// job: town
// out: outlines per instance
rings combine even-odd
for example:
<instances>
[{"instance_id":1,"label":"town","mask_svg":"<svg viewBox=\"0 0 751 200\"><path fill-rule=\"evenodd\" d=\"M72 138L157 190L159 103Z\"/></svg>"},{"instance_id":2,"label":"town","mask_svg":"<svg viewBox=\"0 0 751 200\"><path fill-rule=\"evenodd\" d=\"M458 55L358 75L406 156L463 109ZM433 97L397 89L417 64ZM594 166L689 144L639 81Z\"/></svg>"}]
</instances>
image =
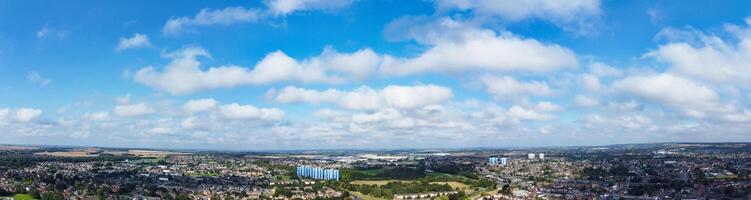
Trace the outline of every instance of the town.
<instances>
[{"instance_id":1,"label":"town","mask_svg":"<svg viewBox=\"0 0 751 200\"><path fill-rule=\"evenodd\" d=\"M275 152L228 152L141 150L127 149L0 146L0 198L7 199L344 199L371 200L398 199L655 199L751 199L751 143L662 143L581 147L442 150L390 150L379 151L335 150Z\"/></svg>"}]
</instances>

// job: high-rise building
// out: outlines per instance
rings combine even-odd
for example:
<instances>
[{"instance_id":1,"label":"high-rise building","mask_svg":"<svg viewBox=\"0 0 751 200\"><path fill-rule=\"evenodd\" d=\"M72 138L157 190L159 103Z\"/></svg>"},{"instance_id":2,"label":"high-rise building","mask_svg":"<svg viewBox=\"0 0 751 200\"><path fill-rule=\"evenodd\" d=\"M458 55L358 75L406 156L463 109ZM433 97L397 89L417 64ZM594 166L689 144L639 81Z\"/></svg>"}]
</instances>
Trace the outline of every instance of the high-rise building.
<instances>
[{"instance_id":1,"label":"high-rise building","mask_svg":"<svg viewBox=\"0 0 751 200\"><path fill-rule=\"evenodd\" d=\"M541 153L539 155L539 159L542 160L544 160L545 154Z\"/></svg>"},{"instance_id":2,"label":"high-rise building","mask_svg":"<svg viewBox=\"0 0 751 200\"><path fill-rule=\"evenodd\" d=\"M500 158L500 164L505 166L507 163L508 158L504 157L502 158Z\"/></svg>"},{"instance_id":3,"label":"high-rise building","mask_svg":"<svg viewBox=\"0 0 751 200\"><path fill-rule=\"evenodd\" d=\"M535 154L533 153L529 153L528 155L528 159L533 160L531 159L535 159Z\"/></svg>"},{"instance_id":4,"label":"high-rise building","mask_svg":"<svg viewBox=\"0 0 751 200\"><path fill-rule=\"evenodd\" d=\"M296 173L298 177L302 177L315 179L328 180L339 180L339 170L335 169L326 169L317 167L313 167L304 165L299 165L296 169Z\"/></svg>"},{"instance_id":5,"label":"high-rise building","mask_svg":"<svg viewBox=\"0 0 751 200\"><path fill-rule=\"evenodd\" d=\"M497 157L490 157L488 161L488 164L491 165L497 165L499 160Z\"/></svg>"}]
</instances>

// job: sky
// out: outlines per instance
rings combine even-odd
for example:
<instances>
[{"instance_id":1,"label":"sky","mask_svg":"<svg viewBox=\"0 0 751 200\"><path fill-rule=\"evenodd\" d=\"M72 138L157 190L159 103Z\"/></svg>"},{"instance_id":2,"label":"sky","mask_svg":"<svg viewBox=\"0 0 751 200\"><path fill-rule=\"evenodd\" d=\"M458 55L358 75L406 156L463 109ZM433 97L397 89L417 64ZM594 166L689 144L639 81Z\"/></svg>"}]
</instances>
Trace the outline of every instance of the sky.
<instances>
[{"instance_id":1,"label":"sky","mask_svg":"<svg viewBox=\"0 0 751 200\"><path fill-rule=\"evenodd\" d=\"M134 1L29 1L0 1L0 144L12 144L230 150L369 149L569 146L665 142L751 142L751 1L662 1L538 0L518 1L496 0L372 0Z\"/></svg>"}]
</instances>

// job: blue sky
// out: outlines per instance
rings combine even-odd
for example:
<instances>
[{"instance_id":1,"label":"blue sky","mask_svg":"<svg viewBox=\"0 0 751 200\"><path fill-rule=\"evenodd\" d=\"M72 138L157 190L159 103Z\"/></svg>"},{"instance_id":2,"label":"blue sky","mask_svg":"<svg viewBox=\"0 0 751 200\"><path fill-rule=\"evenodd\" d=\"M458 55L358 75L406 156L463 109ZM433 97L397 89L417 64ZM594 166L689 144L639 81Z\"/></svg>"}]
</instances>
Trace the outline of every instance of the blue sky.
<instances>
[{"instance_id":1,"label":"blue sky","mask_svg":"<svg viewBox=\"0 0 751 200\"><path fill-rule=\"evenodd\" d=\"M497 1L483 0L437 1L308 0L269 0L261 1L134 1L0 2L0 143L251 150L271 149L485 147L583 145L646 142L685 141L691 142L748 141L751 118L751 19L746 1L683 1L679 4L667 1Z\"/></svg>"}]
</instances>

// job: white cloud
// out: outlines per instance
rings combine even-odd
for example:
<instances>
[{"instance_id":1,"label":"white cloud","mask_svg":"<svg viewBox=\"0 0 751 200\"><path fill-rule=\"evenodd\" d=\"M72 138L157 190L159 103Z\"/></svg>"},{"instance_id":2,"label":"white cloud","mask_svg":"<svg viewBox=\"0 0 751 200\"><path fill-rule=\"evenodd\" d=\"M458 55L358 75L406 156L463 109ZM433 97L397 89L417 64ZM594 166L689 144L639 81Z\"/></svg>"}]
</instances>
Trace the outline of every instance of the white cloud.
<instances>
[{"instance_id":1,"label":"white cloud","mask_svg":"<svg viewBox=\"0 0 751 200\"><path fill-rule=\"evenodd\" d=\"M383 106L383 101L379 95L378 92L367 86L363 86L349 92L333 89L329 89L324 91L310 90L293 86L288 86L278 92L270 91L270 95L275 101L283 103L311 103L315 104L324 103L332 103L344 108L358 110L372 110L377 109Z\"/></svg>"},{"instance_id":2,"label":"white cloud","mask_svg":"<svg viewBox=\"0 0 751 200\"><path fill-rule=\"evenodd\" d=\"M524 1L502 0L438 0L436 3L439 10L455 9L462 10L472 10L476 15L486 17L499 17L507 21L520 21L530 19L537 19L549 21L567 30L582 34L592 32L596 21L602 13L600 6L601 4L600 0L573 0L567 1L545 0L528 0Z\"/></svg>"},{"instance_id":3,"label":"white cloud","mask_svg":"<svg viewBox=\"0 0 751 200\"><path fill-rule=\"evenodd\" d=\"M680 77L667 73L662 74L635 76L631 76L615 82L614 87L621 91L636 95L645 99L659 103L665 106L677 109L688 115L699 117L703 117L707 111L722 111L727 109L721 105L719 96L712 88L685 78Z\"/></svg>"},{"instance_id":4,"label":"white cloud","mask_svg":"<svg viewBox=\"0 0 751 200\"><path fill-rule=\"evenodd\" d=\"M181 121L180 126L183 128L191 130L210 130L212 127L211 123L205 120L195 116L190 116Z\"/></svg>"},{"instance_id":5,"label":"white cloud","mask_svg":"<svg viewBox=\"0 0 751 200\"><path fill-rule=\"evenodd\" d=\"M195 27L201 26L222 25L226 26L241 23L250 23L257 22L264 19L273 19L273 17L282 17L290 14L294 12L316 10L330 11L345 8L352 4L353 0L267 0L263 2L267 5L268 9L254 8L245 8L240 6L232 7L227 7L223 9L215 9L203 8L194 16L173 17L168 20L162 29L163 34L168 35L174 35L186 32L191 32L195 31Z\"/></svg>"},{"instance_id":6,"label":"white cloud","mask_svg":"<svg viewBox=\"0 0 751 200\"><path fill-rule=\"evenodd\" d=\"M507 113L512 119L517 121L522 120L548 120L553 118L553 115L548 114L544 114L537 111L536 110L526 109L519 106L512 106L512 107L508 109L508 113Z\"/></svg>"},{"instance_id":7,"label":"white cloud","mask_svg":"<svg viewBox=\"0 0 751 200\"><path fill-rule=\"evenodd\" d=\"M421 107L426 105L437 104L450 100L452 96L452 92L450 88L440 86L432 85L402 86L391 85L384 88L380 93L385 100L387 104L397 108L403 108L405 109Z\"/></svg>"},{"instance_id":8,"label":"white cloud","mask_svg":"<svg viewBox=\"0 0 751 200\"><path fill-rule=\"evenodd\" d=\"M471 36L482 35L484 30L479 28L474 23L458 20L448 17L435 18L424 16L403 16L388 23L384 29L383 34L386 40L397 42L395 41L415 40L418 44L433 45L448 41L463 41Z\"/></svg>"},{"instance_id":9,"label":"white cloud","mask_svg":"<svg viewBox=\"0 0 751 200\"><path fill-rule=\"evenodd\" d=\"M137 71L134 76L135 81L154 88L174 94L183 94L207 89L228 88L244 85L255 85L286 81L336 83L365 79L375 73L392 74L407 74L430 71L457 71L476 70L507 71L513 70L528 71L546 71L565 66L575 66L577 62L575 56L568 51L557 46L547 49L548 53L535 55L535 51L547 48L534 41L511 41L511 46L497 45L492 42L475 41L460 49L452 44L434 48L415 58L402 58L386 55L378 55L370 49L364 49L350 53L340 53L328 47L318 56L298 61L279 51L269 53L251 69L235 65L214 67L202 70L201 63L197 58L202 56L211 57L206 50L196 47L190 47L164 56L173 60L160 71L153 67L146 67ZM533 47L526 47L526 43L531 43Z\"/></svg>"},{"instance_id":10,"label":"white cloud","mask_svg":"<svg viewBox=\"0 0 751 200\"><path fill-rule=\"evenodd\" d=\"M646 14L650 17L650 22L653 24L657 24L665 18L664 14L662 11L655 8L650 8L646 10Z\"/></svg>"},{"instance_id":11,"label":"white cloud","mask_svg":"<svg viewBox=\"0 0 751 200\"><path fill-rule=\"evenodd\" d=\"M148 47L152 46L147 36L143 34L137 33L135 33L133 37L129 38L121 37L117 46L114 51L122 51L122 50L138 48Z\"/></svg>"},{"instance_id":12,"label":"white cloud","mask_svg":"<svg viewBox=\"0 0 751 200\"><path fill-rule=\"evenodd\" d=\"M255 85L286 81L309 82L340 83L346 80L363 78L372 71L377 70L378 58L372 50L365 49L349 54L339 53L329 48L325 49L321 55L300 61L295 60L279 50L268 54L251 69L235 65L212 67L202 71L200 62L197 58L201 56L210 57L209 53L204 48L192 47L164 55L173 59L161 72L153 67L142 68L135 73L134 77L135 81L154 88L174 94L183 94L202 90L220 88L229 88L244 85Z\"/></svg>"},{"instance_id":13,"label":"white cloud","mask_svg":"<svg viewBox=\"0 0 751 200\"><path fill-rule=\"evenodd\" d=\"M604 63L600 62L593 62L589 64L589 72L599 77L616 77L621 76L624 74L621 70Z\"/></svg>"},{"instance_id":14,"label":"white cloud","mask_svg":"<svg viewBox=\"0 0 751 200\"><path fill-rule=\"evenodd\" d=\"M192 28L198 26L221 25L229 25L237 23L257 22L263 13L261 10L252 8L248 9L241 7L228 7L220 10L214 10L206 8L203 9L193 17L186 17L170 18L164 26L162 32L167 35L172 35L181 33L187 31L192 31Z\"/></svg>"},{"instance_id":15,"label":"white cloud","mask_svg":"<svg viewBox=\"0 0 751 200\"><path fill-rule=\"evenodd\" d=\"M43 112L42 111L38 109L26 108L21 108L17 110L16 109L14 119L20 122L24 123L32 121L36 119L41 116Z\"/></svg>"},{"instance_id":16,"label":"white cloud","mask_svg":"<svg viewBox=\"0 0 751 200\"><path fill-rule=\"evenodd\" d=\"M586 107L594 107L599 105L600 103L597 99L590 97L582 95L576 95L575 100L575 102L577 106Z\"/></svg>"},{"instance_id":17,"label":"white cloud","mask_svg":"<svg viewBox=\"0 0 751 200\"><path fill-rule=\"evenodd\" d=\"M2 125L7 122L10 114L10 109L4 108L0 108L0 125Z\"/></svg>"},{"instance_id":18,"label":"white cloud","mask_svg":"<svg viewBox=\"0 0 751 200\"><path fill-rule=\"evenodd\" d=\"M123 117L130 117L141 116L150 114L154 113L154 110L152 109L144 103L137 103L139 104L134 104L118 105L114 108L113 113L118 116Z\"/></svg>"},{"instance_id":19,"label":"white cloud","mask_svg":"<svg viewBox=\"0 0 751 200\"><path fill-rule=\"evenodd\" d=\"M48 29L45 25L45 27L42 27L38 32L37 30L36 35L38 38L42 38L46 36L48 36L46 35L50 32L49 27Z\"/></svg>"},{"instance_id":20,"label":"white cloud","mask_svg":"<svg viewBox=\"0 0 751 200\"><path fill-rule=\"evenodd\" d=\"M317 104L320 103L328 103L335 104L343 108L355 110L374 110L389 107L404 109L412 109L434 104L439 104L449 100L452 96L451 88L433 85L400 86L394 85L390 85L378 91L366 86L361 87L351 91L344 91L333 89L329 89L324 91L312 90L290 86L286 87L280 91L270 91L270 95L275 101L283 103L297 103L301 102Z\"/></svg>"},{"instance_id":21,"label":"white cloud","mask_svg":"<svg viewBox=\"0 0 751 200\"><path fill-rule=\"evenodd\" d=\"M601 87L600 81L598 77L592 74L591 74L586 73L582 74L579 81L582 86L586 89L590 91L598 91L602 88Z\"/></svg>"},{"instance_id":22,"label":"white cloud","mask_svg":"<svg viewBox=\"0 0 751 200\"><path fill-rule=\"evenodd\" d=\"M747 122L751 122L751 110L747 109L743 109L742 111L736 113L732 113L725 116L724 115L724 119L727 121L734 122L740 122L744 123Z\"/></svg>"},{"instance_id":23,"label":"white cloud","mask_svg":"<svg viewBox=\"0 0 751 200\"><path fill-rule=\"evenodd\" d=\"M265 2L269 8L271 12L280 15L284 15L292 13L297 11L312 10L332 10L344 8L350 6L353 2L353 0L266 0Z\"/></svg>"},{"instance_id":24,"label":"white cloud","mask_svg":"<svg viewBox=\"0 0 751 200\"><path fill-rule=\"evenodd\" d=\"M584 123L585 127L599 129L602 131L610 131L623 129L632 130L647 130L654 131L659 128L654 124L653 119L647 116L639 114L626 114L609 116L605 116L598 114L587 114L582 117L581 122Z\"/></svg>"},{"instance_id":25,"label":"white cloud","mask_svg":"<svg viewBox=\"0 0 751 200\"><path fill-rule=\"evenodd\" d=\"M542 101L535 105L533 108L535 110L543 112L553 112L562 110L562 107L551 102L546 101Z\"/></svg>"},{"instance_id":26,"label":"white cloud","mask_svg":"<svg viewBox=\"0 0 751 200\"><path fill-rule=\"evenodd\" d=\"M89 113L85 114L85 118L86 118L93 121L105 121L109 119L110 117L110 116L109 112L96 112L94 113Z\"/></svg>"},{"instance_id":27,"label":"white cloud","mask_svg":"<svg viewBox=\"0 0 751 200\"><path fill-rule=\"evenodd\" d=\"M398 110L391 108L389 109L379 110L375 112L371 113L361 113L353 115L352 116L352 121L356 123L370 123L386 121L394 120L402 118L402 117Z\"/></svg>"},{"instance_id":28,"label":"white cloud","mask_svg":"<svg viewBox=\"0 0 751 200\"><path fill-rule=\"evenodd\" d=\"M235 103L231 103L233 104L221 105L219 109L222 116L229 119L251 119L274 120L279 120L283 119L285 115L283 111L275 108L258 108L252 105L242 105Z\"/></svg>"},{"instance_id":29,"label":"white cloud","mask_svg":"<svg viewBox=\"0 0 751 200\"><path fill-rule=\"evenodd\" d=\"M575 67L579 64L576 56L571 50L554 44L546 44L531 38L522 38L509 32L497 33L491 30L476 28L465 23L448 18L442 18L437 22L430 22L426 25L420 22L416 24L408 23L389 26L400 33L390 33L396 35L402 34L404 38L412 38L421 43L430 45L426 51L414 57L405 57L385 56L382 71L387 74L404 75L425 72L455 72L485 70L490 71L506 71L547 72L568 67Z\"/></svg>"},{"instance_id":30,"label":"white cloud","mask_svg":"<svg viewBox=\"0 0 751 200\"><path fill-rule=\"evenodd\" d=\"M14 109L4 108L0 108L0 127L7 124L14 123L18 123L23 124L36 121L38 119L42 116L43 112L42 110L30 108L24 108Z\"/></svg>"},{"instance_id":31,"label":"white cloud","mask_svg":"<svg viewBox=\"0 0 751 200\"><path fill-rule=\"evenodd\" d=\"M541 121L554 119L556 116L550 113L551 112L560 111L560 106L547 102L542 102L535 105L528 106L518 105L514 105L506 109L493 104L484 106L481 110L472 114L472 117L478 121L491 123L495 125L506 126L513 125L513 126L521 124L524 121Z\"/></svg>"},{"instance_id":32,"label":"white cloud","mask_svg":"<svg viewBox=\"0 0 751 200\"><path fill-rule=\"evenodd\" d=\"M497 76L488 75L480 77L480 80L485 86L488 93L493 95L496 100L517 100L532 96L547 96L552 95L552 91L545 82L531 81L533 82L521 82L510 76Z\"/></svg>"},{"instance_id":33,"label":"white cloud","mask_svg":"<svg viewBox=\"0 0 751 200\"><path fill-rule=\"evenodd\" d=\"M119 96L115 98L115 102L118 104L126 104L130 103L131 99L131 94L127 94L123 96Z\"/></svg>"},{"instance_id":34,"label":"white cloud","mask_svg":"<svg viewBox=\"0 0 751 200\"><path fill-rule=\"evenodd\" d=\"M154 134L158 135L163 134L161 135L168 134L172 134L177 132L177 127L176 127L172 118L159 118L155 120L154 120L151 124L147 125L143 131L152 135Z\"/></svg>"},{"instance_id":35,"label":"white cloud","mask_svg":"<svg viewBox=\"0 0 751 200\"><path fill-rule=\"evenodd\" d=\"M385 54L379 54L368 48L349 53L340 53L327 45L320 55L305 59L297 60L278 50L268 54L253 67L249 68L234 65L203 68L197 58L202 56L211 57L207 51L198 47L190 47L164 55L172 60L161 72L153 67L142 68L134 74L135 81L160 90L175 94L183 94L207 89L230 88L245 85L255 85L279 82L325 83L334 84L365 79L377 75L385 76L402 75L430 72L455 72L480 71L503 72L529 72L538 73L554 71L563 68L578 66L577 56L570 50L554 44L545 44L533 39L524 39L507 32L501 33L485 29L479 29L451 19L447 18L430 30L440 31L424 39L414 36L416 40L425 42L430 48L414 57L403 57ZM458 27L455 33L448 34L441 31L441 27Z\"/></svg>"},{"instance_id":36,"label":"white cloud","mask_svg":"<svg viewBox=\"0 0 751 200\"><path fill-rule=\"evenodd\" d=\"M45 25L39 30L35 33L36 37L40 39L44 38L53 37L60 38L64 38L68 35L66 31L58 30Z\"/></svg>"},{"instance_id":37,"label":"white cloud","mask_svg":"<svg viewBox=\"0 0 751 200\"><path fill-rule=\"evenodd\" d=\"M185 112L192 113L202 112L209 111L215 109L217 105L217 101L213 99L211 99L205 98L207 99L202 99L190 100L183 105L183 109Z\"/></svg>"},{"instance_id":38,"label":"white cloud","mask_svg":"<svg viewBox=\"0 0 751 200\"><path fill-rule=\"evenodd\" d=\"M618 111L618 112L643 110L644 109L644 105L634 100L629 100L631 101L623 102L609 102L608 104L608 108L611 109Z\"/></svg>"},{"instance_id":39,"label":"white cloud","mask_svg":"<svg viewBox=\"0 0 751 200\"><path fill-rule=\"evenodd\" d=\"M34 84L36 84L40 86L44 86L48 85L51 81L50 79L47 79L41 76L38 72L34 71L30 71L27 73L27 77L26 77L28 81Z\"/></svg>"},{"instance_id":40,"label":"white cloud","mask_svg":"<svg viewBox=\"0 0 751 200\"><path fill-rule=\"evenodd\" d=\"M653 58L668 65L670 72L687 76L693 78L711 83L720 84L734 84L744 86L751 85L751 27L751 18L746 18L746 24L742 26L732 25L726 25L725 30L731 34L734 38L730 38L724 39L714 34L708 35L693 29L683 30L672 28L663 29L657 37L667 38L670 42L660 45L658 49L648 52L645 56Z\"/></svg>"},{"instance_id":41,"label":"white cloud","mask_svg":"<svg viewBox=\"0 0 751 200\"><path fill-rule=\"evenodd\" d=\"M352 53L342 53L338 52L331 47L327 46L321 54L317 57L311 58L303 62L305 65L328 69L328 70L344 74L354 80L362 80L376 73L383 61L382 57L369 48L361 49Z\"/></svg>"}]
</instances>

